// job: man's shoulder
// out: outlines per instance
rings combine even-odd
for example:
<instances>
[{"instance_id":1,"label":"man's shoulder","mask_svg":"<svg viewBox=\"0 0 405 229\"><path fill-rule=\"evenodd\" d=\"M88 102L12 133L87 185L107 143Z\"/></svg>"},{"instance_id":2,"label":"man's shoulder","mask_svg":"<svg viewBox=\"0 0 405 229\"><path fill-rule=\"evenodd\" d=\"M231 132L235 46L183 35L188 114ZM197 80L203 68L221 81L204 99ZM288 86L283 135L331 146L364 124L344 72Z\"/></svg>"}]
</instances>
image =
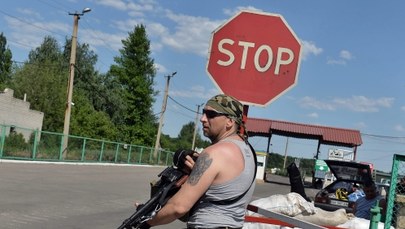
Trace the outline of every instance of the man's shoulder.
<instances>
[{"instance_id":1,"label":"man's shoulder","mask_svg":"<svg viewBox=\"0 0 405 229\"><path fill-rule=\"evenodd\" d=\"M222 163L226 161L231 163L233 162L237 162L243 160L243 157L241 153L236 153L241 151L238 145L233 142L223 141L222 141L208 147L204 150L209 156L215 160L217 160Z\"/></svg>"},{"instance_id":2,"label":"man's shoulder","mask_svg":"<svg viewBox=\"0 0 405 229\"><path fill-rule=\"evenodd\" d=\"M220 152L224 151L233 150L239 149L239 147L236 143L235 141L221 141L216 143L212 145L211 145L204 150L207 152L214 153L219 151Z\"/></svg>"}]
</instances>

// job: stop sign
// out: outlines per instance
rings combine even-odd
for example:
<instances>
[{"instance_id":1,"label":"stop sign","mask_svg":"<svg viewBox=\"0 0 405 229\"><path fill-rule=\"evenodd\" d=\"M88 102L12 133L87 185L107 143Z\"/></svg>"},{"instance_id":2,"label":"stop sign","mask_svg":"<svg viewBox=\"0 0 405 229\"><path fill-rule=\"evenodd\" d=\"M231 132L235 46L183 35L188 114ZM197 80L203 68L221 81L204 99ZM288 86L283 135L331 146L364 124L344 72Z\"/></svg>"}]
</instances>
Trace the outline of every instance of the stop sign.
<instances>
[{"instance_id":1,"label":"stop sign","mask_svg":"<svg viewBox=\"0 0 405 229\"><path fill-rule=\"evenodd\" d=\"M300 60L301 46L300 41L281 15L258 12L242 11L219 27L212 33L207 66L207 70L208 74L219 89L224 93L233 96L242 102L248 104L262 106L266 106L295 85L297 81Z\"/></svg>"}]
</instances>

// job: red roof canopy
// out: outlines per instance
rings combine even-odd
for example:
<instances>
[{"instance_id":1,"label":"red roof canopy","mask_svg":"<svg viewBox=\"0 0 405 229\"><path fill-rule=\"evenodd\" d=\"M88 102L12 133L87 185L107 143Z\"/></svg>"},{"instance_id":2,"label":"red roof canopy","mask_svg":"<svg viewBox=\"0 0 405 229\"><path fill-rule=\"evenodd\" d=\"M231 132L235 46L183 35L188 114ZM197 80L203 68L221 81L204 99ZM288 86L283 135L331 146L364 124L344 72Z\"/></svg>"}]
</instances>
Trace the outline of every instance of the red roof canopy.
<instances>
[{"instance_id":1,"label":"red roof canopy","mask_svg":"<svg viewBox=\"0 0 405 229\"><path fill-rule=\"evenodd\" d=\"M303 124L283 121L279 121L266 119L254 118L248 117L246 122L246 126L247 130L249 136L260 136L272 138L271 137L272 134L284 136L289 137L309 139L318 140L320 144L334 145L338 146L347 147L356 147L361 145L362 141L360 131L351 129L346 129L315 125Z\"/></svg>"}]
</instances>

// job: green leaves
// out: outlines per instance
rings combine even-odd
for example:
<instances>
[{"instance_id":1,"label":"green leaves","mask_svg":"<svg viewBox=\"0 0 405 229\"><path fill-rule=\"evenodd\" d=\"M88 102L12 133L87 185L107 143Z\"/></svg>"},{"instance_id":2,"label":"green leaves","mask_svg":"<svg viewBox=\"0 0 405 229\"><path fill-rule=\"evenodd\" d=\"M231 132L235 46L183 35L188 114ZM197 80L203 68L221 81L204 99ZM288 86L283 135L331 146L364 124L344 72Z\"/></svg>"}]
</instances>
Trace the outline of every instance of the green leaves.
<instances>
[{"instance_id":1,"label":"green leaves","mask_svg":"<svg viewBox=\"0 0 405 229\"><path fill-rule=\"evenodd\" d=\"M3 33L0 33L0 91L3 91L7 82L10 80L12 67L12 55L11 51L7 46L7 41Z\"/></svg>"},{"instance_id":2,"label":"green leaves","mask_svg":"<svg viewBox=\"0 0 405 229\"><path fill-rule=\"evenodd\" d=\"M149 57L150 53L150 42L147 37L144 25L138 25L129 34L128 38L122 41L123 47L120 51L121 55L115 58L116 65L112 65L110 69L109 74L117 80L121 87L122 101L126 110L122 110L123 114L120 120L116 120L121 124L119 127L121 133L121 137L123 141L135 144L153 145L157 128L156 127L155 117L153 115L152 108L154 100L155 91L153 87L155 74L154 61Z\"/></svg>"},{"instance_id":3,"label":"green leaves","mask_svg":"<svg viewBox=\"0 0 405 229\"><path fill-rule=\"evenodd\" d=\"M119 56L115 57L115 64L111 65L108 73L100 73L95 70L97 56L90 48L88 44L77 44L73 94L73 103L70 124L70 135L80 136L128 143L147 146L154 146L158 126L157 119L153 113L154 96L158 94L154 88L156 71L153 60L150 56L150 43L148 39L145 26L137 25L122 42L123 45ZM40 46L30 51L27 61L12 70L12 57L11 52L6 45L6 38L0 33L0 88L9 87L14 90L14 96L21 99L26 95L27 100L30 104L30 108L44 113L43 130L62 133L67 99L67 88L70 65L71 39L66 39L64 45L60 46L55 38L46 36ZM163 148L174 151L179 148L191 148L194 130L194 124L190 123L184 126L177 138L166 136L161 137L161 144ZM210 144L198 134L196 140L196 147L204 147Z\"/></svg>"}]
</instances>

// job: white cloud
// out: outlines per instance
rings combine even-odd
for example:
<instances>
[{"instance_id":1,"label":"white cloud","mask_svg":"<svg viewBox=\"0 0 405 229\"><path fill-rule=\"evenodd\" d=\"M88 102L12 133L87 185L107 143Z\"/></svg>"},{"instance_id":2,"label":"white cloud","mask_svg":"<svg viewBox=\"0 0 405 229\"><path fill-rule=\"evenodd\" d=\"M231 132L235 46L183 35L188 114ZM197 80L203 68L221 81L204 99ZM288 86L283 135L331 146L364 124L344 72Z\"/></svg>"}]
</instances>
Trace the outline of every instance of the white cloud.
<instances>
[{"instance_id":1,"label":"white cloud","mask_svg":"<svg viewBox=\"0 0 405 229\"><path fill-rule=\"evenodd\" d=\"M142 23L146 28L149 37L151 41L151 49L156 52L166 47L185 53L192 53L206 57L212 30L213 31L224 21L212 21L208 18L191 16L182 14L175 14L172 12L167 10L165 11L161 10L167 19L175 23L172 31L167 27L160 23L146 20L143 18L133 18L123 21L114 21L112 26L124 32L131 30L135 26Z\"/></svg>"},{"instance_id":2,"label":"white cloud","mask_svg":"<svg viewBox=\"0 0 405 229\"><path fill-rule=\"evenodd\" d=\"M392 105L395 99L388 97L382 97L377 99L373 99L362 96L353 96L349 98L335 98L330 101L320 101L315 98L306 96L298 101L300 105L305 108L314 108L320 110L327 110L331 111L335 110L339 108L346 109L357 112L378 112L382 108L390 108Z\"/></svg>"},{"instance_id":3,"label":"white cloud","mask_svg":"<svg viewBox=\"0 0 405 229\"><path fill-rule=\"evenodd\" d=\"M147 32L148 30L148 35L155 36L164 36L169 34L169 29L163 25L159 23L148 23L146 26Z\"/></svg>"},{"instance_id":4,"label":"white cloud","mask_svg":"<svg viewBox=\"0 0 405 229\"><path fill-rule=\"evenodd\" d=\"M140 0L136 3L132 1L116 0L96 0L98 1L94 1L94 3L101 5L118 10L128 12L128 15L132 17L144 17L146 13L147 14L151 13L155 13L159 11L158 3L156 1L152 0Z\"/></svg>"},{"instance_id":5,"label":"white cloud","mask_svg":"<svg viewBox=\"0 0 405 229\"><path fill-rule=\"evenodd\" d=\"M303 48L302 53L302 59L305 60L307 59L310 54L311 56L311 54L316 56L322 53L324 49L317 47L315 43L311 41L307 41L303 40L301 41L302 43Z\"/></svg>"},{"instance_id":6,"label":"white cloud","mask_svg":"<svg viewBox=\"0 0 405 229\"><path fill-rule=\"evenodd\" d=\"M154 67L157 69L157 73L167 73L168 71L166 67L158 63L154 63Z\"/></svg>"},{"instance_id":7,"label":"white cloud","mask_svg":"<svg viewBox=\"0 0 405 229\"><path fill-rule=\"evenodd\" d=\"M65 37L66 35L71 33L68 25L64 23L54 22L37 21L13 18L5 15L5 19L8 25L11 30L11 35L9 39L16 43L25 44L22 48L26 49L28 45L33 49L41 44L43 40L45 35L50 35L55 37L55 34L61 37Z\"/></svg>"},{"instance_id":8,"label":"white cloud","mask_svg":"<svg viewBox=\"0 0 405 229\"><path fill-rule=\"evenodd\" d=\"M170 20L175 23L174 30L171 31L170 29L159 23L151 21L145 20L141 14L132 14L137 18L132 18L125 21L114 21L112 26L126 32L136 25L141 23L145 25L148 33L151 38L151 47L152 51L159 51L164 47L168 47L183 53L192 53L206 57L212 32L222 24L226 20L214 20L204 17L199 17L181 14L176 14L169 10L158 9L162 16L166 17ZM310 55L318 55L323 52L322 48L317 47L315 43L310 41L302 41L303 45L302 58L305 59ZM139 10L143 12L150 10L157 9L155 1L140 1L138 5L133 5L128 11L132 10L132 12ZM262 10L249 6L232 9L225 9L223 14L233 16L241 10L260 11ZM102 0L99 4L107 5L117 9L121 9L125 3L121 1L116 2L111 0Z\"/></svg>"},{"instance_id":9,"label":"white cloud","mask_svg":"<svg viewBox=\"0 0 405 229\"><path fill-rule=\"evenodd\" d=\"M205 87L198 85L197 86L193 86L189 89L191 90L183 91L179 91L171 90L170 95L175 96L173 97L190 98L197 98L201 99L206 100L210 98L214 95L219 93L218 89L217 88L213 88L207 89Z\"/></svg>"},{"instance_id":10,"label":"white cloud","mask_svg":"<svg viewBox=\"0 0 405 229\"><path fill-rule=\"evenodd\" d=\"M305 108L314 108L320 110L335 110L335 107L331 104L327 102L322 102L315 99L316 98L306 96L306 97L303 98L299 100L299 105Z\"/></svg>"},{"instance_id":11,"label":"white cloud","mask_svg":"<svg viewBox=\"0 0 405 229\"><path fill-rule=\"evenodd\" d=\"M124 2L126 1L120 0L98 0L93 2L100 5L102 5L124 11L127 10L127 3Z\"/></svg>"},{"instance_id":12,"label":"white cloud","mask_svg":"<svg viewBox=\"0 0 405 229\"><path fill-rule=\"evenodd\" d=\"M223 21L212 21L208 18L202 17L197 17L180 14L176 14L169 12L167 15L168 18L177 24L175 27L176 31L170 34L166 34L160 38L163 44L181 52L193 53L197 54L201 56L206 56L208 48L211 32L215 30Z\"/></svg>"},{"instance_id":13,"label":"white cloud","mask_svg":"<svg viewBox=\"0 0 405 229\"><path fill-rule=\"evenodd\" d=\"M377 112L382 108L387 108L391 107L394 101L394 98L383 97L381 98L375 99L371 99L364 96L353 96L350 98L337 98L332 101L334 103L340 106L356 112Z\"/></svg>"},{"instance_id":14,"label":"white cloud","mask_svg":"<svg viewBox=\"0 0 405 229\"><path fill-rule=\"evenodd\" d=\"M403 111L405 111L405 106L402 106L401 109Z\"/></svg>"},{"instance_id":15,"label":"white cloud","mask_svg":"<svg viewBox=\"0 0 405 229\"><path fill-rule=\"evenodd\" d=\"M246 7L241 6L239 7L234 8L236 9L224 9L223 11L225 15L232 17L234 16L239 12L243 10L254 11L258 12L262 12L263 11L259 9L252 6L244 6Z\"/></svg>"},{"instance_id":16,"label":"white cloud","mask_svg":"<svg viewBox=\"0 0 405 229\"><path fill-rule=\"evenodd\" d=\"M159 23L149 22L145 21L142 19L129 19L124 21L112 21L113 27L114 27L122 31L122 34L111 34L110 37L119 37L119 40L113 39L114 43L113 47L122 48L122 44L121 40L126 39L128 35L128 31L132 31L135 26L141 24L145 25L146 30L148 37L151 41L150 46L151 44L151 51L154 52L160 51L165 45L159 40L163 37L170 36L168 28L163 25Z\"/></svg>"},{"instance_id":17,"label":"white cloud","mask_svg":"<svg viewBox=\"0 0 405 229\"><path fill-rule=\"evenodd\" d=\"M82 33L81 33L79 38L79 42L84 43L88 43L91 47L93 50L97 50L97 47L105 47L111 51L112 52L118 52L119 49L122 48L122 39L126 39L127 34L121 33L114 34L106 33L96 30L87 29Z\"/></svg>"},{"instance_id":18,"label":"white cloud","mask_svg":"<svg viewBox=\"0 0 405 229\"><path fill-rule=\"evenodd\" d=\"M112 21L112 27L113 27L125 32L131 31L134 27L134 26L138 24L142 23L144 22L139 19L131 19L133 18L123 21Z\"/></svg>"},{"instance_id":19,"label":"white cloud","mask_svg":"<svg viewBox=\"0 0 405 229\"><path fill-rule=\"evenodd\" d=\"M339 57L346 60L350 60L354 58L353 57L352 55L349 51L345 50L342 50L340 53Z\"/></svg>"},{"instance_id":20,"label":"white cloud","mask_svg":"<svg viewBox=\"0 0 405 229\"><path fill-rule=\"evenodd\" d=\"M318 113L314 112L307 115L307 116L311 118L318 118L319 117Z\"/></svg>"},{"instance_id":21,"label":"white cloud","mask_svg":"<svg viewBox=\"0 0 405 229\"><path fill-rule=\"evenodd\" d=\"M155 14L158 10L156 6L158 5L155 1L151 0L142 0L144 1L139 1L140 4L136 4L132 2L128 3L128 5L129 15L134 17L137 16L142 16L146 13L155 12Z\"/></svg>"},{"instance_id":22,"label":"white cloud","mask_svg":"<svg viewBox=\"0 0 405 229\"><path fill-rule=\"evenodd\" d=\"M405 132L405 127L403 125L399 124L397 125L393 128L397 131L401 132Z\"/></svg>"},{"instance_id":23,"label":"white cloud","mask_svg":"<svg viewBox=\"0 0 405 229\"><path fill-rule=\"evenodd\" d=\"M151 41L151 50L154 52L161 50L165 47L168 47L183 53L193 53L202 56L206 56L208 48L211 32L220 25L224 21L212 21L208 18L191 16L182 14L176 14L169 10L163 10L154 0L141 0L136 3L132 2L128 3L124 1L107 0L103 0L96 3L103 5L112 7L116 9L128 11L128 14L133 18L123 21L114 21L112 26L126 32L132 29L136 25L141 24L145 25L148 35ZM162 16L175 23L172 31L160 23L154 21L150 21L145 18L145 12L151 14Z\"/></svg>"},{"instance_id":24,"label":"white cloud","mask_svg":"<svg viewBox=\"0 0 405 229\"><path fill-rule=\"evenodd\" d=\"M330 59L327 61L327 64L336 65L346 65L346 61L345 61L341 59L338 60Z\"/></svg>"},{"instance_id":25,"label":"white cloud","mask_svg":"<svg viewBox=\"0 0 405 229\"><path fill-rule=\"evenodd\" d=\"M38 19L42 19L41 15L37 12L34 11L30 9L24 8L17 8L17 12L18 12L25 15L32 17L34 17Z\"/></svg>"},{"instance_id":26,"label":"white cloud","mask_svg":"<svg viewBox=\"0 0 405 229\"><path fill-rule=\"evenodd\" d=\"M337 59L331 58L327 60L327 64L336 65L346 65L347 63L347 61L352 60L354 58L350 51L346 50L341 50L339 54L339 58Z\"/></svg>"}]
</instances>

